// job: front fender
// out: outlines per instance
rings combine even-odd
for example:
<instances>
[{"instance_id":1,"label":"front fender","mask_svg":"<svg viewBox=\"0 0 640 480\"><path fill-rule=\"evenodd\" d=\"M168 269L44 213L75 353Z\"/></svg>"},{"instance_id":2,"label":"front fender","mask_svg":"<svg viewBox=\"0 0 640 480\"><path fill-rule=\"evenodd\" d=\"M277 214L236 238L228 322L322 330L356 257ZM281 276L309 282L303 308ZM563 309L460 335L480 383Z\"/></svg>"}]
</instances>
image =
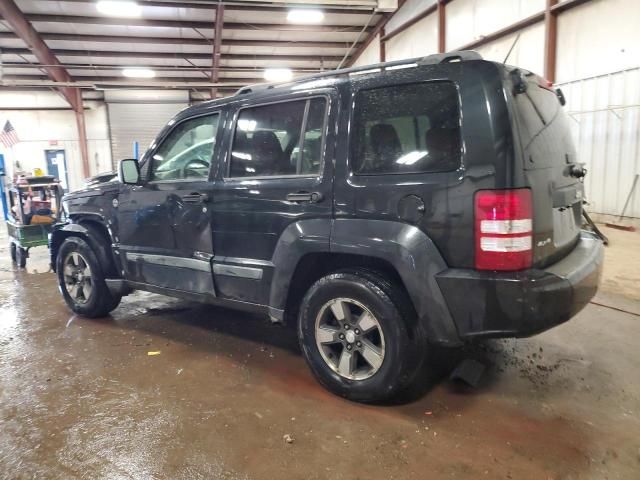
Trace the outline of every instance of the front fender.
<instances>
[{"instance_id":1,"label":"front fender","mask_svg":"<svg viewBox=\"0 0 640 480\"><path fill-rule=\"evenodd\" d=\"M436 280L436 275L448 268L436 246L426 234L415 226L398 222L366 219L335 219L331 233L330 252L339 253L361 255L378 258L387 262L393 266L401 278L430 341L453 345L461 343L457 330Z\"/></svg>"},{"instance_id":2,"label":"front fender","mask_svg":"<svg viewBox=\"0 0 640 480\"><path fill-rule=\"evenodd\" d=\"M95 235L100 235L99 231L91 225L86 226L78 223L62 223L54 226L49 236L50 265L52 270L56 272L56 261L59 249L62 244L67 237L74 236L80 237L84 240L91 246L99 260L103 268L103 273L109 277L116 275L109 267L112 263L113 256L111 250L111 238L106 239L94 238Z\"/></svg>"},{"instance_id":3,"label":"front fender","mask_svg":"<svg viewBox=\"0 0 640 480\"><path fill-rule=\"evenodd\" d=\"M55 273L56 269L56 261L58 252L60 247L66 238L73 235L83 237L81 238L88 239L88 230L84 227L82 225L70 223L58 223L53 226L48 238L48 242L50 255L50 264L51 268Z\"/></svg>"}]
</instances>

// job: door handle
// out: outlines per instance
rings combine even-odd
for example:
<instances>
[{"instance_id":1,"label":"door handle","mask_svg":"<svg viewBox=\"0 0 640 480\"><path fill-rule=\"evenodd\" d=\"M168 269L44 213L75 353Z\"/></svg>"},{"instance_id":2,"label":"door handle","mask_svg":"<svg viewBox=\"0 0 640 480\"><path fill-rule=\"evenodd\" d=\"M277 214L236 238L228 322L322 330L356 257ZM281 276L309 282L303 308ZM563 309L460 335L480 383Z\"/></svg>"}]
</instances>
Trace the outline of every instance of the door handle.
<instances>
[{"instance_id":1,"label":"door handle","mask_svg":"<svg viewBox=\"0 0 640 480\"><path fill-rule=\"evenodd\" d=\"M207 194L195 192L195 193L186 194L181 197L184 203L199 204L208 202L209 198Z\"/></svg>"},{"instance_id":2,"label":"door handle","mask_svg":"<svg viewBox=\"0 0 640 480\"><path fill-rule=\"evenodd\" d=\"M291 193L287 194L286 199L287 201L297 203L317 203L322 201L323 197L321 193L317 192L297 192L295 193Z\"/></svg>"}]
</instances>

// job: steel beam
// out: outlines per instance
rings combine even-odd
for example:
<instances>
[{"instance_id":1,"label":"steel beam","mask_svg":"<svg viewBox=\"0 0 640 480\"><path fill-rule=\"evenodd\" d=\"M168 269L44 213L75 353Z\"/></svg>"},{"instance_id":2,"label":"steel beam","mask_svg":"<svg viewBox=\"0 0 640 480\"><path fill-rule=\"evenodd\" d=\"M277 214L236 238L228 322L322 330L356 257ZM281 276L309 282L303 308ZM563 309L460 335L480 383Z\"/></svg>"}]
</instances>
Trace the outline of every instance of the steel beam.
<instances>
[{"instance_id":1,"label":"steel beam","mask_svg":"<svg viewBox=\"0 0 640 480\"><path fill-rule=\"evenodd\" d=\"M224 11L225 7L223 5L219 4L216 9L215 18L213 53L211 75L211 79L213 84L218 83L221 54L222 37L224 25ZM211 91L211 96L215 99L217 95L217 87L214 86Z\"/></svg>"},{"instance_id":2,"label":"steel beam","mask_svg":"<svg viewBox=\"0 0 640 480\"><path fill-rule=\"evenodd\" d=\"M75 110L76 123L83 167L83 173L85 178L90 177L89 157L87 141L85 117L83 107L82 109L82 96L81 91L78 87L74 89L76 95L77 101L81 108Z\"/></svg>"},{"instance_id":3,"label":"steel beam","mask_svg":"<svg viewBox=\"0 0 640 480\"><path fill-rule=\"evenodd\" d=\"M41 64L45 65L43 68L49 78L59 83L72 84L72 79L66 70L17 6L13 0L0 0L0 13L14 31L28 47L28 51L32 52ZM85 176L89 177L89 169L88 154L82 97L80 89L67 85L58 87L58 89L75 111L78 130L78 137Z\"/></svg>"},{"instance_id":4,"label":"steel beam","mask_svg":"<svg viewBox=\"0 0 640 480\"><path fill-rule=\"evenodd\" d=\"M222 1L218 3L224 6L229 11L279 12L285 12L292 7L289 5L283 4L277 5L270 5L268 1L261 4L247 4L241 5L236 2ZM213 10L217 7L215 3L206 3L170 1L146 0L137 0L137 3L142 6L156 7L183 8L209 10ZM322 8L324 13L333 14L365 14L373 12L373 6L365 5L357 9L355 5L349 5L349 7L342 8L338 6L334 7ZM96 0L65 0L66 2L81 3L94 3ZM57 2L60 0L39 0L42 1Z\"/></svg>"},{"instance_id":5,"label":"steel beam","mask_svg":"<svg viewBox=\"0 0 640 480\"><path fill-rule=\"evenodd\" d=\"M438 52L443 54L446 50L446 3L442 0L438 0L437 4L438 24Z\"/></svg>"},{"instance_id":6,"label":"steel beam","mask_svg":"<svg viewBox=\"0 0 640 480\"><path fill-rule=\"evenodd\" d=\"M60 82L70 82L71 78L66 70L51 51L36 31L16 5L13 0L0 0L0 14L11 27L16 35L27 45L28 49L21 49L22 52L27 54L32 53L38 60L42 64L48 66L43 68L49 77L54 80ZM68 88L60 88L60 92L75 110L79 107L75 104L76 98L73 91ZM4 48L2 53L6 53Z\"/></svg>"},{"instance_id":7,"label":"steel beam","mask_svg":"<svg viewBox=\"0 0 640 480\"><path fill-rule=\"evenodd\" d=\"M137 58L160 59L177 59L210 60L212 55L205 53L200 53L152 52L111 51L99 50L59 49L52 49L53 54L60 57L84 57L107 58ZM292 61L300 61L339 62L343 57L341 56L321 56L317 55L313 56L301 54L299 55L258 55L249 53L245 54L225 54L221 54L222 60L244 60L267 61L271 60ZM1 53L6 54L23 55L32 53L28 49L20 48L3 48Z\"/></svg>"},{"instance_id":8,"label":"steel beam","mask_svg":"<svg viewBox=\"0 0 640 480\"><path fill-rule=\"evenodd\" d=\"M103 25L134 26L172 28L185 28L211 30L212 26L210 22L200 21L166 20L162 19L124 18L48 14L26 14L26 19L31 22L63 23L76 24ZM326 25L271 24L267 23L250 25L245 23L226 23L225 28L229 30L248 30L255 31L258 26L260 30L271 31L292 31L315 32L358 33L362 31L362 26ZM367 31L372 30L372 27L367 27Z\"/></svg>"},{"instance_id":9,"label":"steel beam","mask_svg":"<svg viewBox=\"0 0 640 480\"><path fill-rule=\"evenodd\" d=\"M195 85L212 88L212 86L220 87L225 85L238 86L244 86L248 84L262 83L263 79L254 77L242 78L221 78L216 85L212 85L212 82L207 78L189 77L191 78L177 77L155 77L151 79L132 79L119 76L74 75L74 82L65 83L61 85L60 82L52 81L47 85L56 87L63 86L77 85L81 88L93 88L96 84L105 83L110 83L127 86L131 88L141 87L166 86L171 87L179 85L188 87L191 85ZM28 83L29 81L38 82L46 81L49 77L42 75L21 75L5 74L2 81L6 84L13 82Z\"/></svg>"},{"instance_id":10,"label":"steel beam","mask_svg":"<svg viewBox=\"0 0 640 480\"><path fill-rule=\"evenodd\" d=\"M179 76L184 73L195 72L211 72L213 65L193 66L172 66L137 63L135 67L152 69L156 72L167 72L174 75ZM74 70L92 70L93 72L106 71L118 71L124 68L130 67L130 65L122 64L98 63L66 63L65 67L70 72ZM255 74L257 78L262 76L262 70L251 67L239 67L219 66L219 72L223 72L235 74ZM26 61L20 61L18 62L4 62L2 66L6 69L39 69L43 65ZM310 74L322 72L321 68L295 68L291 68L293 73L304 74ZM30 74L23 71L26 76Z\"/></svg>"},{"instance_id":11,"label":"steel beam","mask_svg":"<svg viewBox=\"0 0 640 480\"><path fill-rule=\"evenodd\" d=\"M43 40L55 40L81 42L140 44L185 45L191 45L207 47L211 45L212 40L208 38L151 37L107 35L95 35L64 33L53 33L39 32L40 36ZM264 47L285 47L308 48L334 48L347 49L352 42L309 41L265 40L250 40L224 39L225 46ZM16 39L20 38L12 32L0 32L0 39Z\"/></svg>"},{"instance_id":12,"label":"steel beam","mask_svg":"<svg viewBox=\"0 0 640 480\"><path fill-rule=\"evenodd\" d=\"M555 83L557 47L557 13L553 12L552 9L558 2L558 0L546 0L546 6L544 15L545 27L544 60L544 77L550 82Z\"/></svg>"}]
</instances>

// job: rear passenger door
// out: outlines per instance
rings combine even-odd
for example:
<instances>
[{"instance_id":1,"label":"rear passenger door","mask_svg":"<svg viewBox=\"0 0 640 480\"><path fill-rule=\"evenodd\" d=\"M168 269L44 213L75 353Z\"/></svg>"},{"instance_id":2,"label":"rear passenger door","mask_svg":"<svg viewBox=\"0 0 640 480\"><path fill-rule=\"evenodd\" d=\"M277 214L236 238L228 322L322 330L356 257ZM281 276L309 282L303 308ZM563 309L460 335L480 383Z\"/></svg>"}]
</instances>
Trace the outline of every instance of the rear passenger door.
<instances>
[{"instance_id":1,"label":"rear passenger door","mask_svg":"<svg viewBox=\"0 0 640 480\"><path fill-rule=\"evenodd\" d=\"M246 102L235 112L226 141L226 161L222 166L213 197L214 278L219 296L250 303L267 304L273 269L272 257L283 232L293 224L313 219L326 222L326 241L328 245L330 219L332 215L333 145L334 139L330 125L335 124L337 106L336 95L332 90L320 93L302 94L269 102Z\"/></svg>"}]
</instances>

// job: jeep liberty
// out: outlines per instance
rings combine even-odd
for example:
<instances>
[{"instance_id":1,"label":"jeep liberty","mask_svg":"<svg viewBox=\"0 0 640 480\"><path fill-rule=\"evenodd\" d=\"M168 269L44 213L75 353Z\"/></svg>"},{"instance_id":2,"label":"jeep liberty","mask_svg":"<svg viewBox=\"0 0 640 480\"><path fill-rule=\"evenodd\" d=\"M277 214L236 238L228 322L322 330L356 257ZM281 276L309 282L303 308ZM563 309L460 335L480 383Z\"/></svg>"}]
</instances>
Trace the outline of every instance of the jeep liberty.
<instances>
[{"instance_id":1,"label":"jeep liberty","mask_svg":"<svg viewBox=\"0 0 640 480\"><path fill-rule=\"evenodd\" d=\"M123 295L136 289L262 313L274 322L296 325L303 355L317 379L332 392L359 402L388 401L420 380L429 344L457 346L482 337L529 337L570 319L590 301L597 289L603 262L603 244L595 235L582 230L583 170L576 157L561 94L540 77L528 71L484 60L476 52L455 52L324 73L282 84L245 87L231 97L197 104L177 114L159 134L141 160L121 160L118 179L95 183L63 198L68 221L57 226L50 238L51 259L64 300L74 312L89 317L104 316L117 307Z\"/></svg>"}]
</instances>

